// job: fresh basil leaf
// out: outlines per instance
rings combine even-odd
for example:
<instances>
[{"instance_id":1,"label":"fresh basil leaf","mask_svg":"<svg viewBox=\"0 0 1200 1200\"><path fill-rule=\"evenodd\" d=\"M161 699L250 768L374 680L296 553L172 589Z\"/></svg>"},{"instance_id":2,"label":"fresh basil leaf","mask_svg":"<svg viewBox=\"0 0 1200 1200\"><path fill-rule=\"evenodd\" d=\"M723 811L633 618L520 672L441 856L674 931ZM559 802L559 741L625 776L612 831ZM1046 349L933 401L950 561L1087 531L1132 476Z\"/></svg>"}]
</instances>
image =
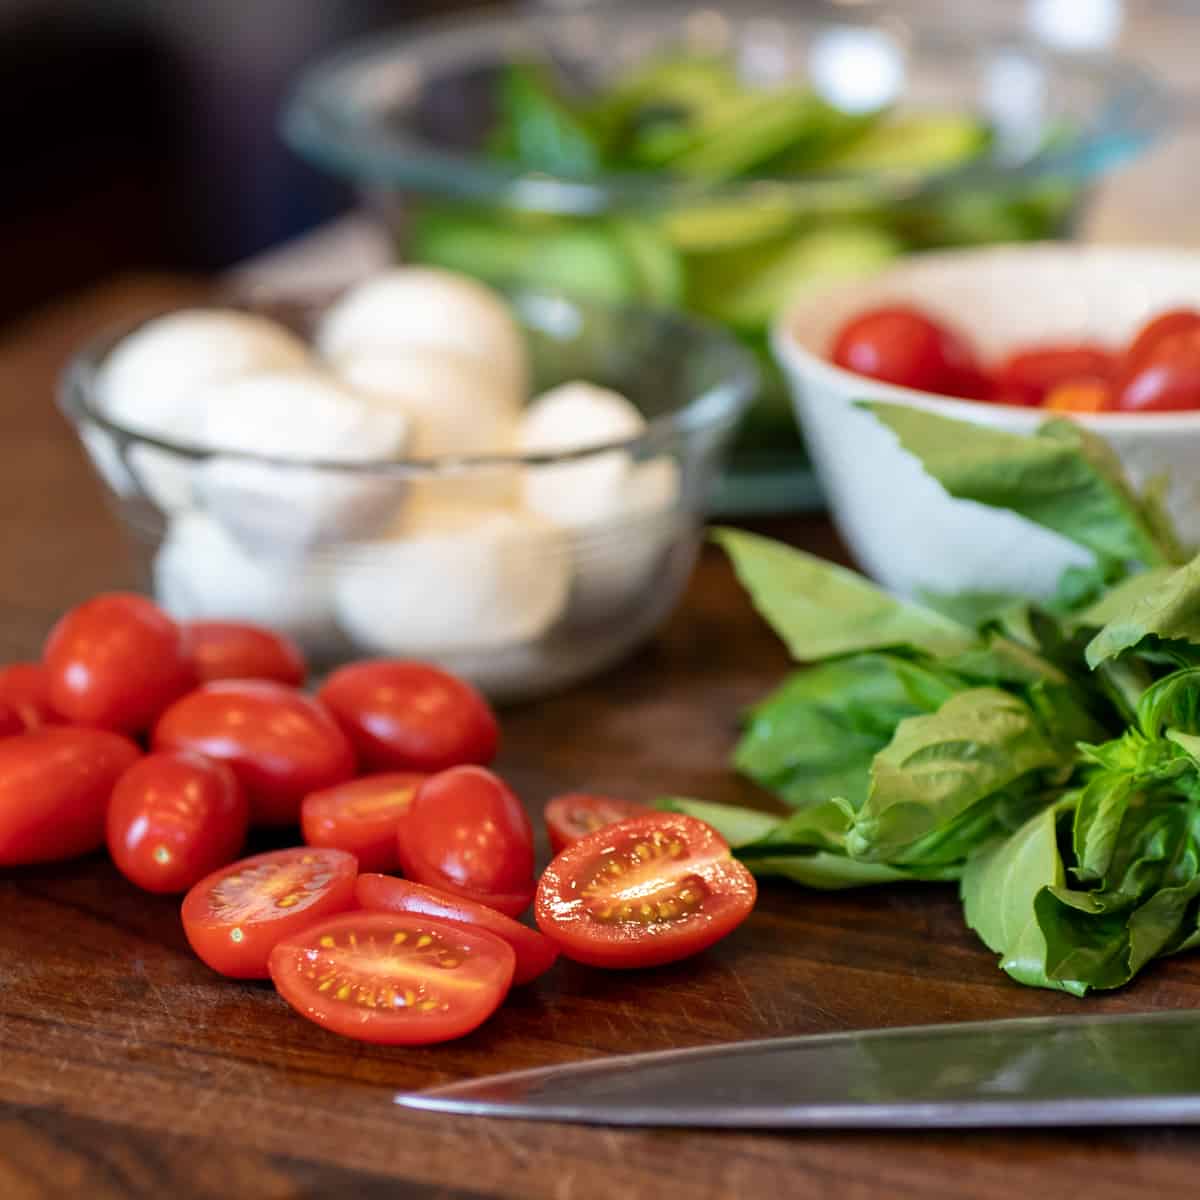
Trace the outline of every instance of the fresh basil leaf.
<instances>
[{"instance_id":1,"label":"fresh basil leaf","mask_svg":"<svg viewBox=\"0 0 1200 1200\"><path fill-rule=\"evenodd\" d=\"M866 798L871 760L890 740L899 722L907 717L934 711L963 683L950 673L891 654L869 653L828 662L796 672L785 683L750 712L747 728L733 756L736 768L795 807L817 803L833 796L845 796L856 809Z\"/></svg>"},{"instance_id":2,"label":"fresh basil leaf","mask_svg":"<svg viewBox=\"0 0 1200 1200\"><path fill-rule=\"evenodd\" d=\"M1102 881L1110 868L1124 816L1135 788L1133 778L1128 774L1106 771L1096 775L1082 791L1075 811L1073 829L1073 843L1076 862L1073 873L1084 883Z\"/></svg>"},{"instance_id":3,"label":"fresh basil leaf","mask_svg":"<svg viewBox=\"0 0 1200 1200\"><path fill-rule=\"evenodd\" d=\"M602 164L601 148L582 117L559 94L548 72L535 64L515 63L506 68L498 92L501 114L500 131L493 141L493 150L498 156L509 157L532 169L569 176L581 176L596 172Z\"/></svg>"},{"instance_id":4,"label":"fresh basil leaf","mask_svg":"<svg viewBox=\"0 0 1200 1200\"><path fill-rule=\"evenodd\" d=\"M994 841L980 849L967 861L960 888L966 922L992 951L1000 955L1000 967L1015 980L1028 986L1058 989L1082 995L1087 988L1077 983L1051 979L1046 972L1047 945L1035 912L1036 899L1045 888L1062 885L1066 873L1059 851L1058 830L1060 819L1070 816L1077 798L1070 795L1034 816L1008 839Z\"/></svg>"},{"instance_id":5,"label":"fresh basil leaf","mask_svg":"<svg viewBox=\"0 0 1200 1200\"><path fill-rule=\"evenodd\" d=\"M757 842L769 835L783 823L783 818L748 808L698 800L686 797L660 797L654 801L654 807L660 810L685 814L709 824L735 849L743 845Z\"/></svg>"},{"instance_id":6,"label":"fresh basil leaf","mask_svg":"<svg viewBox=\"0 0 1200 1200\"><path fill-rule=\"evenodd\" d=\"M940 593L927 590L919 590L917 594L921 603L928 608L967 628L978 630L989 624L1004 621L1014 609L1022 609L1026 603L1023 598L1009 593L995 592L963 592L955 594Z\"/></svg>"},{"instance_id":7,"label":"fresh basil leaf","mask_svg":"<svg viewBox=\"0 0 1200 1200\"><path fill-rule=\"evenodd\" d=\"M1200 666L1176 671L1156 681L1143 692L1137 707L1137 724L1147 738L1157 738L1168 728L1183 734L1200 734Z\"/></svg>"},{"instance_id":8,"label":"fresh basil leaf","mask_svg":"<svg viewBox=\"0 0 1200 1200\"><path fill-rule=\"evenodd\" d=\"M900 724L890 744L876 756L872 767L870 793L846 840L850 855L870 861L893 860L903 849L951 821L980 801L1017 783L1039 769L1061 767L1073 760L1073 752L1055 744L1044 732L1029 705L1016 696L996 688L975 688L954 695L934 714L909 718Z\"/></svg>"},{"instance_id":9,"label":"fresh basil leaf","mask_svg":"<svg viewBox=\"0 0 1200 1200\"><path fill-rule=\"evenodd\" d=\"M1156 526L1146 518L1142 503L1126 480L1118 460L1107 444L1070 420L1047 421L1030 437L959 421L902 405L867 402L864 406L896 433L901 443L952 496L1012 511L1073 541L1096 554L1103 562L1138 563L1147 567L1167 565L1176 560L1177 543L1163 541Z\"/></svg>"},{"instance_id":10,"label":"fresh basil leaf","mask_svg":"<svg viewBox=\"0 0 1200 1200\"><path fill-rule=\"evenodd\" d=\"M781 857L756 857L745 862L756 877L783 878L807 887L823 890L839 890L880 884L916 882L913 875L883 864L866 863L821 851L804 855L795 854ZM947 875L947 879L957 876Z\"/></svg>"},{"instance_id":11,"label":"fresh basil leaf","mask_svg":"<svg viewBox=\"0 0 1200 1200\"><path fill-rule=\"evenodd\" d=\"M1129 576L1096 596L1093 601L1067 618L1068 626L1074 629L1087 628L1100 629L1116 618L1127 614L1131 608L1143 599L1154 595L1178 568L1171 567L1156 567Z\"/></svg>"},{"instance_id":12,"label":"fresh basil leaf","mask_svg":"<svg viewBox=\"0 0 1200 1200\"><path fill-rule=\"evenodd\" d=\"M930 610L896 600L854 572L762 536L721 527L711 535L728 552L737 575L757 608L799 661L813 661L868 650L913 647L937 656L964 651L974 642L972 632Z\"/></svg>"},{"instance_id":13,"label":"fresh basil leaf","mask_svg":"<svg viewBox=\"0 0 1200 1200\"><path fill-rule=\"evenodd\" d=\"M1200 647L1200 556L1187 564L1141 588L1131 588L1117 599L1106 597L1103 611L1108 619L1086 648L1086 661L1093 670L1101 664L1149 641L1153 644L1179 642Z\"/></svg>"}]
</instances>

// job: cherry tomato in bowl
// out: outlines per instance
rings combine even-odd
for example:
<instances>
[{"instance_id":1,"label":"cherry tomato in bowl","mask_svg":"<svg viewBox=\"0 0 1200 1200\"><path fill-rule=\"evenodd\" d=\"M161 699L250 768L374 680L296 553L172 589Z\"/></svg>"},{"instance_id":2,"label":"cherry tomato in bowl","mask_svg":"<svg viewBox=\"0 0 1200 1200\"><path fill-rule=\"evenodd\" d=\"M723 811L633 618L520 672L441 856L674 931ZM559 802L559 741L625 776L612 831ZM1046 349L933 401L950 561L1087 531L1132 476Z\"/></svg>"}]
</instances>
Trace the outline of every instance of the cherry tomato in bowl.
<instances>
[{"instance_id":1,"label":"cherry tomato in bowl","mask_svg":"<svg viewBox=\"0 0 1200 1200\"><path fill-rule=\"evenodd\" d=\"M654 811L646 805L631 801L593 794L569 793L552 798L545 807L544 818L552 850L556 853L597 830L637 816L647 815Z\"/></svg>"},{"instance_id":2,"label":"cherry tomato in bowl","mask_svg":"<svg viewBox=\"0 0 1200 1200\"><path fill-rule=\"evenodd\" d=\"M353 912L316 924L279 942L270 955L270 974L279 993L298 1013L331 1032L368 1042L393 1045L421 1045L451 1040L473 1031L496 1011L509 990L515 966L515 953L505 941L483 929L410 913Z\"/></svg>"},{"instance_id":3,"label":"cherry tomato in bowl","mask_svg":"<svg viewBox=\"0 0 1200 1200\"><path fill-rule=\"evenodd\" d=\"M227 621L194 621L184 623L182 629L186 654L199 683L223 679L265 679L296 687L302 685L307 675L307 666L302 652L295 642L284 635L253 624Z\"/></svg>"},{"instance_id":4,"label":"cherry tomato in bowl","mask_svg":"<svg viewBox=\"0 0 1200 1200\"><path fill-rule=\"evenodd\" d=\"M185 934L195 953L213 970L233 978L267 978L269 954L278 942L352 906L358 865L352 855L335 849L296 847L252 856L222 868L196 883L185 896L181 911Z\"/></svg>"},{"instance_id":5,"label":"cherry tomato in bowl","mask_svg":"<svg viewBox=\"0 0 1200 1200\"><path fill-rule=\"evenodd\" d=\"M1069 379L1054 386L1046 395L1043 406L1047 411L1069 413L1095 413L1113 411L1116 406L1116 398L1109 381L1094 378Z\"/></svg>"},{"instance_id":6,"label":"cherry tomato in bowl","mask_svg":"<svg viewBox=\"0 0 1200 1200\"><path fill-rule=\"evenodd\" d=\"M55 726L23 733L0 740L0 867L70 859L91 852L104 845L106 813L115 783L140 756L140 750L127 737L105 730Z\"/></svg>"},{"instance_id":7,"label":"cherry tomato in bowl","mask_svg":"<svg viewBox=\"0 0 1200 1200\"><path fill-rule=\"evenodd\" d=\"M190 750L229 764L245 790L250 803L252 825L283 825L297 823L304 796L352 778L356 762L349 742L329 713L316 700L286 685L261 680L225 680L204 684L173 704L160 718L152 735L155 750Z\"/></svg>"},{"instance_id":8,"label":"cherry tomato in bowl","mask_svg":"<svg viewBox=\"0 0 1200 1200\"><path fill-rule=\"evenodd\" d=\"M1152 319L1141 328L1126 351L1121 363L1121 375L1126 378L1135 370L1153 357L1162 341L1177 334L1200 332L1200 313L1193 309L1182 308L1165 311Z\"/></svg>"},{"instance_id":9,"label":"cherry tomato in bowl","mask_svg":"<svg viewBox=\"0 0 1200 1200\"><path fill-rule=\"evenodd\" d=\"M1116 365L1114 355L1102 346L1088 343L1033 346L1013 352L999 364L994 373L994 383L997 394L1028 406L1040 406L1052 390L1059 385L1081 377L1108 381L1112 376Z\"/></svg>"},{"instance_id":10,"label":"cherry tomato in bowl","mask_svg":"<svg viewBox=\"0 0 1200 1200\"><path fill-rule=\"evenodd\" d=\"M1169 334L1156 343L1150 356L1122 379L1116 405L1123 411L1134 412L1186 411L1200 408L1200 331Z\"/></svg>"},{"instance_id":11,"label":"cherry tomato in bowl","mask_svg":"<svg viewBox=\"0 0 1200 1200\"><path fill-rule=\"evenodd\" d=\"M149 728L162 711L196 683L184 650L182 632L170 617L145 597L124 593L109 593L94 597L67 612L50 633L42 655L47 674L49 700L54 709L74 723L136 734Z\"/></svg>"},{"instance_id":12,"label":"cherry tomato in bowl","mask_svg":"<svg viewBox=\"0 0 1200 1200\"><path fill-rule=\"evenodd\" d=\"M751 913L756 897L756 883L747 869L732 857L729 846L711 826L683 814L653 813L598 830L568 847L547 866L538 886L535 913L538 926L568 958L599 967L626 968L662 965L696 954L727 935Z\"/></svg>"},{"instance_id":13,"label":"cherry tomato in bowl","mask_svg":"<svg viewBox=\"0 0 1200 1200\"><path fill-rule=\"evenodd\" d=\"M514 917L523 912L533 897L533 836L529 818L515 795L497 776L481 767L456 767L431 777L420 787L401 822L397 844L403 873L413 880L463 896Z\"/></svg>"},{"instance_id":14,"label":"cherry tomato in bowl","mask_svg":"<svg viewBox=\"0 0 1200 1200\"><path fill-rule=\"evenodd\" d=\"M399 867L397 844L399 825L417 790L429 776L417 773L394 772L367 776L312 793L304 798L301 807L301 824L305 842L310 845L335 847L355 854L361 871L393 871Z\"/></svg>"},{"instance_id":15,"label":"cherry tomato in bowl","mask_svg":"<svg viewBox=\"0 0 1200 1200\"><path fill-rule=\"evenodd\" d=\"M152 893L184 892L201 879L234 859L244 842L248 826L248 804L240 784L229 767L188 751L150 754L132 766L117 783L107 813L107 838L110 854L119 870L134 884Z\"/></svg>"},{"instance_id":16,"label":"cherry tomato in bowl","mask_svg":"<svg viewBox=\"0 0 1200 1200\"><path fill-rule=\"evenodd\" d=\"M468 683L436 667L424 663L395 660L369 660L344 666L331 674L318 692L318 699L328 707L352 741L363 764L369 770L406 770L431 773L466 764L486 765L497 754L499 726L487 701Z\"/></svg>"},{"instance_id":17,"label":"cherry tomato in bowl","mask_svg":"<svg viewBox=\"0 0 1200 1200\"><path fill-rule=\"evenodd\" d=\"M19 662L0 667L0 701L16 713L27 730L37 729L46 725L63 723L63 718L54 710L49 697L49 676L43 663Z\"/></svg>"},{"instance_id":18,"label":"cherry tomato in bowl","mask_svg":"<svg viewBox=\"0 0 1200 1200\"><path fill-rule=\"evenodd\" d=\"M830 356L836 365L859 374L899 386L940 394L958 395L963 388L973 392L983 389L983 377L978 367L974 351L962 337L943 323L912 306L895 305L877 308L861 313L843 326L834 341Z\"/></svg>"},{"instance_id":19,"label":"cherry tomato in bowl","mask_svg":"<svg viewBox=\"0 0 1200 1200\"><path fill-rule=\"evenodd\" d=\"M365 873L358 877L355 895L360 907L367 910L411 913L481 928L501 938L511 946L516 957L513 985L523 985L540 976L551 967L558 957L558 947L542 934L493 909L460 896L405 879L400 879L380 874Z\"/></svg>"}]
</instances>

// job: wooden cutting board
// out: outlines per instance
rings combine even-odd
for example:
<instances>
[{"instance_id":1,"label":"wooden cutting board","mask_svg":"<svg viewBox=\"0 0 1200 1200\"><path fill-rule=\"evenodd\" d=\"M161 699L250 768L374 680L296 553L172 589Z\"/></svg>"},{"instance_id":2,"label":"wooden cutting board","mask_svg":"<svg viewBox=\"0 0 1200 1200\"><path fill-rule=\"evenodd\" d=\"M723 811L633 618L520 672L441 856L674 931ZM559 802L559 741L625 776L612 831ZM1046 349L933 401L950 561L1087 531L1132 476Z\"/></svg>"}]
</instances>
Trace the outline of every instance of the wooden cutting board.
<instances>
[{"instance_id":1,"label":"wooden cutting board","mask_svg":"<svg viewBox=\"0 0 1200 1200\"><path fill-rule=\"evenodd\" d=\"M187 949L173 900L139 893L98 856L78 863L0 873L0 1195L7 1200L54 1196L288 1197L301 1196L638 1200L643 1197L1011 1197L1032 1194L1193 1196L1200 1162L1200 1134L1187 1131L757 1135L603 1130L448 1118L396 1110L391 1093L495 1071L737 1038L1010 1016L1181 1008L1200 1004L1200 955L1156 965L1126 992L1081 1002L1009 983L962 921L953 888L912 886L829 895L767 885L756 913L737 934L699 959L648 973L603 973L564 964L514 998L475 1036L439 1048L388 1050L340 1040L293 1015L267 985L231 983L212 975ZM505 713L502 770L535 814L555 791L585 788L648 799L665 791L749 804L763 799L725 767L741 709L784 676L784 650L755 617L717 552L702 559L684 605L653 645L610 674L566 695ZM96 590L130 585L132 565L100 492L52 400L55 376L71 347L102 326L203 296L203 284L165 277L122 281L40 315L0 338L0 661L33 656L58 612ZM814 517L759 527L820 553L840 553L829 525Z\"/></svg>"}]
</instances>

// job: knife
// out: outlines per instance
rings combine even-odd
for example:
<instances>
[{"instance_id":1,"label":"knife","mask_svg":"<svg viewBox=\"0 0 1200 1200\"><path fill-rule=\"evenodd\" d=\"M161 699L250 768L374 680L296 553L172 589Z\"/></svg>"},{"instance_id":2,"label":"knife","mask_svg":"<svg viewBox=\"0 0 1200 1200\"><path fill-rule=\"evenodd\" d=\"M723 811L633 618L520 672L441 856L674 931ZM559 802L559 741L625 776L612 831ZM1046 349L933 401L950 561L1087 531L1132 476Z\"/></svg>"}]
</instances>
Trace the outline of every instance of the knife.
<instances>
[{"instance_id":1,"label":"knife","mask_svg":"<svg viewBox=\"0 0 1200 1200\"><path fill-rule=\"evenodd\" d=\"M1200 1011L1140 1015L1018 1019L788 1037L619 1056L492 1076L394 1097L400 1106L444 1113L619 1126L766 1128L894 1128L1200 1124Z\"/></svg>"}]
</instances>

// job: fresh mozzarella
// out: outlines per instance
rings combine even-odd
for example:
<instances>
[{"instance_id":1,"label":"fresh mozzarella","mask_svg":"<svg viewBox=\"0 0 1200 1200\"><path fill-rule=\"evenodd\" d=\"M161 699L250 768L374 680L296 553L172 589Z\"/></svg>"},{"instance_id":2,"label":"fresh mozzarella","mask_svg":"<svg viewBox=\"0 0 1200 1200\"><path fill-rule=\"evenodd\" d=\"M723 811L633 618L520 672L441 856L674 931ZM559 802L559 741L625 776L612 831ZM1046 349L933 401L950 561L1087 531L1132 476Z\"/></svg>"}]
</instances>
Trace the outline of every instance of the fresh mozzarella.
<instances>
[{"instance_id":1,"label":"fresh mozzarella","mask_svg":"<svg viewBox=\"0 0 1200 1200\"><path fill-rule=\"evenodd\" d=\"M229 310L188 309L152 320L121 341L109 354L100 372L97 394L100 406L106 416L134 433L192 445L202 444L205 396L212 384L254 371L298 368L308 361L309 352L301 340L281 326L261 316ZM188 458L134 443L128 451L133 473L111 455L105 475L121 495L129 496L143 490L159 507L171 512L191 503L193 462Z\"/></svg>"},{"instance_id":2,"label":"fresh mozzarella","mask_svg":"<svg viewBox=\"0 0 1200 1200\"><path fill-rule=\"evenodd\" d=\"M154 563L155 594L160 604L178 619L233 619L265 625L290 635L312 649L340 646L340 635L333 615L332 568L322 558L284 562L245 552L216 521L197 511L173 517Z\"/></svg>"},{"instance_id":3,"label":"fresh mozzarella","mask_svg":"<svg viewBox=\"0 0 1200 1200\"><path fill-rule=\"evenodd\" d=\"M554 455L630 440L643 432L646 423L637 409L618 393L586 383L572 382L556 388L536 399L525 412L518 429L517 444L522 453ZM610 519L620 512L633 461L627 452L617 450L587 455L577 460L525 469L522 490L525 506L557 523L570 526L588 525Z\"/></svg>"},{"instance_id":4,"label":"fresh mozzarella","mask_svg":"<svg viewBox=\"0 0 1200 1200\"><path fill-rule=\"evenodd\" d=\"M409 423L401 412L369 404L330 374L313 370L253 374L213 386L207 395L203 438L213 449L262 454L296 463L266 464L218 454L203 464L199 489L208 508L248 549L265 553L302 553L319 544L368 534L389 517L403 497L403 481L385 475L309 466L309 461L361 465L396 458L404 448Z\"/></svg>"},{"instance_id":5,"label":"fresh mozzarella","mask_svg":"<svg viewBox=\"0 0 1200 1200\"><path fill-rule=\"evenodd\" d=\"M574 569L568 618L571 624L596 624L612 618L648 587L672 539L680 489L679 469L673 460L661 457L637 464L628 451L616 450L587 455L578 460L525 469L522 492L525 505L565 528L570 536ZM522 422L517 442L524 453L564 453L629 440L644 432L646 422L636 408L616 392L577 381L556 388L533 402Z\"/></svg>"},{"instance_id":6,"label":"fresh mozzarella","mask_svg":"<svg viewBox=\"0 0 1200 1200\"><path fill-rule=\"evenodd\" d=\"M465 276L434 268L404 267L382 272L347 292L327 313L317 333L317 347L330 361L367 351L391 352L398 349L421 346L452 350L480 359L515 398L524 398L528 372L524 340L503 298L484 285Z\"/></svg>"},{"instance_id":7,"label":"fresh mozzarella","mask_svg":"<svg viewBox=\"0 0 1200 1200\"><path fill-rule=\"evenodd\" d=\"M297 368L306 364L310 354L302 341L283 327L263 317L231 310L184 310L152 320L121 341L108 356L102 368L99 383L100 402L107 417L133 431L181 441L195 441L203 426L203 398L209 384L257 371Z\"/></svg>"},{"instance_id":8,"label":"fresh mozzarella","mask_svg":"<svg viewBox=\"0 0 1200 1200\"><path fill-rule=\"evenodd\" d=\"M372 349L346 355L335 362L338 372L354 388L377 403L404 413L413 422L409 453L414 458L500 454L510 451L520 403L495 372L481 359L459 351L420 346L393 350Z\"/></svg>"},{"instance_id":9,"label":"fresh mozzarella","mask_svg":"<svg viewBox=\"0 0 1200 1200\"><path fill-rule=\"evenodd\" d=\"M564 610L570 581L569 551L562 533L546 521L515 509L476 503L450 503L428 499L406 506L387 538L349 548L335 584L336 609L344 629L355 641L371 651L402 656L430 656L526 643L542 635Z\"/></svg>"},{"instance_id":10,"label":"fresh mozzarella","mask_svg":"<svg viewBox=\"0 0 1200 1200\"><path fill-rule=\"evenodd\" d=\"M605 624L633 605L650 605L648 591L654 587L665 557L674 541L681 516L678 503L680 494L679 468L673 460L661 457L634 466L628 475L621 509L606 521L574 526L569 531L574 569L567 620L573 625Z\"/></svg>"}]
</instances>

